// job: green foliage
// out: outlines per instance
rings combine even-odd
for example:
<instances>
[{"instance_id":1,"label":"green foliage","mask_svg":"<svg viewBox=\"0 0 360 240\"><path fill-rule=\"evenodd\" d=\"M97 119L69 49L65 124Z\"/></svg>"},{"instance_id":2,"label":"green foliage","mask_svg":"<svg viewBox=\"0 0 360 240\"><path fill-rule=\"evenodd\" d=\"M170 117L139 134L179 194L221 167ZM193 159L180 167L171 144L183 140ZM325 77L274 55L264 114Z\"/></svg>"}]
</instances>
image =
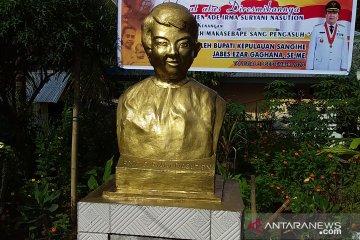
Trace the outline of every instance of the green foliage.
<instances>
[{"instance_id":1,"label":"green foliage","mask_svg":"<svg viewBox=\"0 0 360 240\"><path fill-rule=\"evenodd\" d=\"M69 193L70 189L70 176L69 165L70 167L71 140L70 136L71 130L71 110L65 107L60 119L58 121L54 120L47 129L39 129L38 134L35 141L36 145L36 151L37 157L35 161L36 167L34 174L35 177L40 178L52 188L61 189L62 197L65 199Z\"/></svg>"},{"instance_id":2,"label":"green foliage","mask_svg":"<svg viewBox=\"0 0 360 240\"><path fill-rule=\"evenodd\" d=\"M328 121L333 124L336 124L336 131L348 137L353 137L360 134L357 126L359 125L360 109L360 83L357 79L355 70L351 70L348 77L331 77L325 80L320 81L319 83L314 85L315 93L315 97L319 99L319 107L324 114L328 117Z\"/></svg>"},{"instance_id":3,"label":"green foliage","mask_svg":"<svg viewBox=\"0 0 360 240\"><path fill-rule=\"evenodd\" d=\"M32 180L26 180L22 188L14 193L14 197L20 201L19 211L20 215L19 220L20 228L26 229L25 233L29 239L64 239L69 233L69 217L67 212L70 184L70 176L69 172L70 160L70 145L71 111L66 107L60 119L51 121L47 129L37 126L38 132L35 141L36 150L35 151L36 157Z\"/></svg>"},{"instance_id":4,"label":"green foliage","mask_svg":"<svg viewBox=\"0 0 360 240\"><path fill-rule=\"evenodd\" d=\"M287 129L289 133L293 135L297 140L297 141L317 145L322 145L326 143L329 139L333 130L334 129L329 128L329 121L318 109L317 103L313 101L306 102L302 101L297 103L291 104L290 103L288 107L289 111L287 121L289 125Z\"/></svg>"},{"instance_id":5,"label":"green foliage","mask_svg":"<svg viewBox=\"0 0 360 240\"><path fill-rule=\"evenodd\" d=\"M348 213L360 213L360 196L359 192L360 186L360 157L358 154L356 160L357 160L356 165L353 161L347 166L346 167L346 171L344 177L344 183L342 188L341 189L342 199L341 203L342 211Z\"/></svg>"},{"instance_id":6,"label":"green foliage","mask_svg":"<svg viewBox=\"0 0 360 240\"><path fill-rule=\"evenodd\" d=\"M59 206L56 202L60 195L60 191L53 189L49 189L49 185L47 182L43 182L40 180L32 179L21 189L20 193L22 198L23 204L19 209L22 217L20 222L28 229L28 235L29 239L47 239L49 235L49 230L52 225L52 221L56 220L56 213L59 209Z\"/></svg>"},{"instance_id":7,"label":"green foliage","mask_svg":"<svg viewBox=\"0 0 360 240\"><path fill-rule=\"evenodd\" d=\"M38 133L35 140L36 148L36 158L32 180L26 181L24 185L20 190L15 192L13 198L16 199L20 198L19 203L20 215L17 221L22 223L18 228L27 229L26 234L31 239L66 239L70 233L69 230L70 168L71 124L72 114L71 109L65 106L64 110L59 119L52 119L46 129L38 127ZM95 165L103 164L103 159L107 157L118 153L116 145L115 127L115 111L113 105L88 105L84 110L80 121L81 144L79 147L79 179L78 196L81 197L85 195L89 192L87 188L81 187L86 185L88 175L84 174L92 168L94 175L99 176L99 179L95 176L93 184L89 183L92 189L96 188L100 182L108 181L111 177L111 171L113 166L113 162L112 158L106 162L104 168L94 168ZM99 121L94 121L95 114ZM100 177L100 172L103 173Z\"/></svg>"},{"instance_id":8,"label":"green foliage","mask_svg":"<svg viewBox=\"0 0 360 240\"><path fill-rule=\"evenodd\" d=\"M360 58L358 57L360 53L360 36L356 36L358 37L355 37L354 46L352 56L353 56L352 61L352 69L354 69L356 71L360 69ZM360 19L360 12L359 9L360 9L358 6L357 10L358 8L357 14L357 18ZM356 24L359 26L357 31L360 31L360 20L359 21L358 19Z\"/></svg>"},{"instance_id":9,"label":"green foliage","mask_svg":"<svg viewBox=\"0 0 360 240\"><path fill-rule=\"evenodd\" d=\"M241 152L247 151L247 128L249 125L246 121L249 116L245 112L245 107L241 104L233 102L227 103L226 113L224 117L224 122L221 131L219 139L218 148L219 146L218 155L218 160L224 165L228 167L232 166L233 172L237 166L237 160L241 158L240 153Z\"/></svg>"},{"instance_id":10,"label":"green foliage","mask_svg":"<svg viewBox=\"0 0 360 240\"><path fill-rule=\"evenodd\" d=\"M92 50L93 56L95 55L99 58L109 58L110 51L114 51L114 44L116 40L116 13L114 5L110 4L106 1L92 1L76 0L62 1L54 0L46 1L32 0L24 2L17 0L10 1L1 1L0 15L3 16L0 25L0 39L8 48L2 58L19 57L23 61L27 61L38 66L48 66L64 68L64 64L69 67L72 63L72 54L75 47L77 38L81 38L82 47L88 50Z\"/></svg>"},{"instance_id":11,"label":"green foliage","mask_svg":"<svg viewBox=\"0 0 360 240\"><path fill-rule=\"evenodd\" d=\"M327 196L324 196L315 192L314 191L312 186L311 188L307 189L305 193L303 192L298 192L296 197L293 199L290 207L292 211L292 212L299 213L338 213L340 210L340 205L338 204L333 204L329 201ZM308 193L311 192L311 194Z\"/></svg>"},{"instance_id":12,"label":"green foliage","mask_svg":"<svg viewBox=\"0 0 360 240\"><path fill-rule=\"evenodd\" d=\"M270 116L270 120L284 133L290 137L294 137L297 141L320 146L327 143L332 133L336 129L331 129L330 127L334 122L332 117L334 114L328 111L331 108L322 101L317 99L302 99L303 96L298 96L295 100L294 88L294 84L281 80L276 80L269 83L265 88L265 95L267 99L268 112Z\"/></svg>"},{"instance_id":13,"label":"green foliage","mask_svg":"<svg viewBox=\"0 0 360 240\"><path fill-rule=\"evenodd\" d=\"M216 163L216 167L217 173L224 177L226 179L234 179L239 178L240 174L236 175L233 174L229 171L224 166L223 167L221 163L217 162Z\"/></svg>"},{"instance_id":14,"label":"green foliage","mask_svg":"<svg viewBox=\"0 0 360 240\"><path fill-rule=\"evenodd\" d=\"M50 233L51 239L60 239L66 237L64 236L69 236L70 219L69 218L68 214L64 213L60 213L55 215L55 219L52 223L52 227L50 229Z\"/></svg>"},{"instance_id":15,"label":"green foliage","mask_svg":"<svg viewBox=\"0 0 360 240\"><path fill-rule=\"evenodd\" d=\"M337 141L332 142L330 145L322 149L322 152L334 157L338 159L342 164L342 183L339 187L341 194L341 203L342 211L351 213L356 212L360 212L360 198L358 192L360 185L360 160L359 137L354 139L337 139Z\"/></svg>"},{"instance_id":16,"label":"green foliage","mask_svg":"<svg viewBox=\"0 0 360 240\"><path fill-rule=\"evenodd\" d=\"M104 166L104 171L102 179L103 183L108 182L111 178L111 170L113 163L113 156L111 159L107 161L105 167Z\"/></svg>"},{"instance_id":17,"label":"green foliage","mask_svg":"<svg viewBox=\"0 0 360 240\"><path fill-rule=\"evenodd\" d=\"M249 205L251 203L249 202L250 196L250 186L246 179L239 174L234 174L229 171L223 166L218 162L216 162L216 170L218 174L219 174L226 179L229 179L236 180L239 184L241 195L242 195L245 206Z\"/></svg>"},{"instance_id":18,"label":"green foliage","mask_svg":"<svg viewBox=\"0 0 360 240\"><path fill-rule=\"evenodd\" d=\"M80 172L85 172L89 170L94 166L103 166L105 159L110 159L113 155L116 159L118 155L118 151L116 135L116 105L112 103L100 104L102 103L89 103L89 105L82 107L82 110L79 121L79 142L86 144L79 144L79 164ZM87 165L90 162L94 164L91 166Z\"/></svg>"},{"instance_id":19,"label":"green foliage","mask_svg":"<svg viewBox=\"0 0 360 240\"><path fill-rule=\"evenodd\" d=\"M104 169L95 169L95 168L87 172L87 173L85 174L90 176L87 183L88 186L91 191L94 190L99 187L100 183L99 185L100 180L97 179L98 175L98 172L102 172L100 171L103 170L102 181L101 183L105 183L109 181L111 179L111 175L113 162L113 157L107 161L105 165Z\"/></svg>"},{"instance_id":20,"label":"green foliage","mask_svg":"<svg viewBox=\"0 0 360 240\"><path fill-rule=\"evenodd\" d=\"M16 216L17 214L17 206L14 202L17 198L13 197L15 196L14 190L18 188L21 183L22 185L21 179L17 179L24 174L21 170L23 166L20 163L12 147L5 143L0 140L0 170L1 174L0 181L0 232L3 237L7 237L6 233L10 233L14 231L14 226L17 222ZM16 238L16 233L12 237Z\"/></svg>"},{"instance_id":21,"label":"green foliage","mask_svg":"<svg viewBox=\"0 0 360 240\"><path fill-rule=\"evenodd\" d=\"M290 99L294 97L295 96L294 91L294 87L295 87L294 83L283 80L274 80L265 86L265 92L264 94L266 99Z\"/></svg>"},{"instance_id":22,"label":"green foliage","mask_svg":"<svg viewBox=\"0 0 360 240\"><path fill-rule=\"evenodd\" d=\"M278 87L282 88L266 95L270 97L264 105L270 113L267 121L259 122L253 124L240 120L246 120L242 111L233 110L229 107L229 112L225 117L223 131L219 141L219 151L218 156L225 156L229 152L235 152L228 158L220 157L217 166L217 172L227 178L240 178L239 183L250 193L249 184L250 175L256 175L256 203L258 212L274 212L283 204L286 199L292 199L287 211L303 213L308 212L322 213L358 211L360 206L356 188L359 184L359 168L360 158L358 150L359 142L358 137L353 140L345 139L333 140L330 135L335 129L330 126L350 126L354 129L358 128L358 123L351 120L352 116L340 118L344 121L339 125L339 113L352 114L359 118L355 112L358 95L355 87L338 87L341 91L342 97L347 97L346 102L342 99L316 99L305 100L301 98L295 99L286 99L292 96L291 90L293 85L283 81L276 81L267 87L267 91ZM244 127L237 137L234 125L239 119ZM326 82L321 88L325 97L327 97L326 83L333 87L333 82ZM250 194L243 194L245 204L250 204ZM234 157L241 156L236 162L241 164L227 164L233 161ZM356 130L351 133L357 135Z\"/></svg>"},{"instance_id":23,"label":"green foliage","mask_svg":"<svg viewBox=\"0 0 360 240\"><path fill-rule=\"evenodd\" d=\"M331 141L329 145L330 146L323 147L322 152L335 154L339 156L339 157L346 158L347 161L351 161L351 159L355 159L360 156L360 151L358 150L357 150L360 144L360 138L350 139L352 138L341 138Z\"/></svg>"},{"instance_id":24,"label":"green foliage","mask_svg":"<svg viewBox=\"0 0 360 240\"><path fill-rule=\"evenodd\" d=\"M340 179L334 177L340 169L340 161L331 155L319 154L320 151L308 145L304 145L297 149L287 149L280 152L269 152L262 153L256 158L252 159L257 175L264 179L262 188L273 191L272 195L278 196L274 200L282 201L278 197L285 199L289 197L294 199L289 208L294 212L317 212L336 211L339 198L339 193L337 187L339 183ZM262 206L261 201L258 205ZM262 200L261 197L258 201Z\"/></svg>"},{"instance_id":25,"label":"green foliage","mask_svg":"<svg viewBox=\"0 0 360 240\"><path fill-rule=\"evenodd\" d=\"M355 150L359 147L360 143L360 138L355 138L355 140L354 138L350 144L349 149Z\"/></svg>"},{"instance_id":26,"label":"green foliage","mask_svg":"<svg viewBox=\"0 0 360 240\"><path fill-rule=\"evenodd\" d=\"M80 116L79 163L79 186L85 185L84 172L113 155L117 153L115 133L115 109L108 99L112 85L105 80L104 73L109 66L115 64L116 46L116 7L112 1L78 0L60 1L56 0L42 1L34 0L26 1L13 0L9 1L0 1L0 46L0 140L13 148L13 154L6 153L6 161L3 160L4 153L0 149L0 168L2 172L1 184L0 227L2 237L10 239L24 239L23 233L25 228L29 239L67 239L69 222L68 212L69 208L70 174L70 130L72 121L71 108L66 107L61 119L50 119L49 128L45 129L41 126L33 126L29 112L32 103L36 95L50 78L44 77L38 85L34 87L34 94L28 98L17 98L19 92L25 93L25 80L33 84L33 79L29 78L29 72L36 70L45 73L50 69L56 72L71 72L74 62L74 57L80 52L81 64L82 115ZM23 224L14 231L8 231L21 217ZM38 180L37 187L27 182L30 177ZM85 195L88 191L82 191L80 187L79 196ZM52 188L61 195L53 195ZM21 90L15 86L24 86ZM21 209L21 215L16 209Z\"/></svg>"},{"instance_id":27,"label":"green foliage","mask_svg":"<svg viewBox=\"0 0 360 240\"><path fill-rule=\"evenodd\" d=\"M112 1L96 1L72 0L66 1L52 0L46 1L32 0L28 1L12 0L10 1L0 1L0 41L1 45L0 64L0 137L14 148L18 159L22 164L26 175L31 177L35 159L34 150L34 138L37 134L31 131L31 124L28 114L32 103L38 93L49 79L49 77L43 77L39 83L35 84L29 73L33 71L39 71L45 73L49 70L56 72L70 72L73 67L75 52L81 52L81 85L83 101L90 102L95 99L100 102L110 95L111 86L104 77L104 73L115 61L116 49L116 7ZM33 86L33 94L29 98L23 97L23 99L18 98L20 91L25 96L25 86Z\"/></svg>"},{"instance_id":28,"label":"green foliage","mask_svg":"<svg viewBox=\"0 0 360 240\"><path fill-rule=\"evenodd\" d=\"M352 155L359 154L359 152L357 151L355 151L341 144L331 147L325 147L323 148L323 152L334 153L332 154L347 155Z\"/></svg>"},{"instance_id":29,"label":"green foliage","mask_svg":"<svg viewBox=\"0 0 360 240\"><path fill-rule=\"evenodd\" d=\"M88 186L88 182L90 175L93 175L92 186L96 188L95 179L99 185L101 182L101 178L100 173L104 172L103 167L96 167L105 165L105 160L112 158L117 159L119 156L116 134L116 106L113 104L100 104L92 103L82 108L79 125L79 143L78 150L79 184L79 198L87 195L89 190Z\"/></svg>"}]
</instances>

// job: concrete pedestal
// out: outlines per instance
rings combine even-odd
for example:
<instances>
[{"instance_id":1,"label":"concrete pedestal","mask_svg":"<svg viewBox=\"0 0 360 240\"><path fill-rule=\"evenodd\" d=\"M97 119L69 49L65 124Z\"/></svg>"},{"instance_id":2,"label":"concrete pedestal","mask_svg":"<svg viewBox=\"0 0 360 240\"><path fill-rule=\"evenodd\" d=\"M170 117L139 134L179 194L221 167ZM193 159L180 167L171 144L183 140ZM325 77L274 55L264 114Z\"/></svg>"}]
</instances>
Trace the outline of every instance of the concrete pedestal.
<instances>
[{"instance_id":1,"label":"concrete pedestal","mask_svg":"<svg viewBox=\"0 0 360 240\"><path fill-rule=\"evenodd\" d=\"M154 205L136 205L117 203L102 198L102 192L113 189L114 185L114 181L109 182L87 196L78 203L78 240L85 240L147 240L170 239L218 240L240 240L242 232L241 227L244 206L242 200L238 183L235 181L226 181L223 185L223 200L221 206L216 206L210 209L194 208L186 206L171 206L171 204Z\"/></svg>"}]
</instances>

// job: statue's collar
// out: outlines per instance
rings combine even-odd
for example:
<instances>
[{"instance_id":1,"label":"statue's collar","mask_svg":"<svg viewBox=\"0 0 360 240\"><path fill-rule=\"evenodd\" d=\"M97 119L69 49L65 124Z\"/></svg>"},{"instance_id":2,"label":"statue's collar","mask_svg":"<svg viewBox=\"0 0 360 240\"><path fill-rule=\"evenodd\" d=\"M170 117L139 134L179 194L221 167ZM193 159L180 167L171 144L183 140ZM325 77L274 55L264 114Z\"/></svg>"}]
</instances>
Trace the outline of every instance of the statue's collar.
<instances>
[{"instance_id":1,"label":"statue's collar","mask_svg":"<svg viewBox=\"0 0 360 240\"><path fill-rule=\"evenodd\" d=\"M154 84L162 88L178 88L182 86L188 82L189 80L190 79L186 78L180 81L176 82L165 82L160 80L155 77L152 77L152 80Z\"/></svg>"}]
</instances>

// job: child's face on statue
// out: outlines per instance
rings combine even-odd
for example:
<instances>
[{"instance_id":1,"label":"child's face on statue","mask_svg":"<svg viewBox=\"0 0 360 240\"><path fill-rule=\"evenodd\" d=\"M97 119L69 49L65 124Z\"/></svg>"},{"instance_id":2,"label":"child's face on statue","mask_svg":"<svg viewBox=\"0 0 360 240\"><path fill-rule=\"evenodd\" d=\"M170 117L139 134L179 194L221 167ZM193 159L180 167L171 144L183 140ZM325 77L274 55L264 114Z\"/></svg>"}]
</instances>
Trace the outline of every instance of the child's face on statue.
<instances>
[{"instance_id":1,"label":"child's face on statue","mask_svg":"<svg viewBox=\"0 0 360 240\"><path fill-rule=\"evenodd\" d=\"M188 70L197 54L200 49L200 43L195 43L193 37L187 31L181 30L175 27L169 27L159 24L154 24L152 35L152 40L151 49L149 56L150 61L155 70L157 77L163 80L170 80L175 81L184 79Z\"/></svg>"}]
</instances>

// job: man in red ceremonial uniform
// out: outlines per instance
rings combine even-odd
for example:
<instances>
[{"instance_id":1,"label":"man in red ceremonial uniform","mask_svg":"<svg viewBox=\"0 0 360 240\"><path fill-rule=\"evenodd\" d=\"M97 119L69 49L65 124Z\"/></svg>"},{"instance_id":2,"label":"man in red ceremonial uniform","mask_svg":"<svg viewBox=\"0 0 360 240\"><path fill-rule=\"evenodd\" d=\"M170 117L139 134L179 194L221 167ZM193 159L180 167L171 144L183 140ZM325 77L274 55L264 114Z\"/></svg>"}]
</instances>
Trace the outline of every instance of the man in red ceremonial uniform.
<instances>
[{"instance_id":1,"label":"man in red ceremonial uniform","mask_svg":"<svg viewBox=\"0 0 360 240\"><path fill-rule=\"evenodd\" d=\"M313 70L344 71L346 71L348 66L348 45L346 29L343 25L337 23L341 6L337 1L331 1L325 6L326 14L326 22L315 26L312 32L308 52L306 65L306 69Z\"/></svg>"}]
</instances>

